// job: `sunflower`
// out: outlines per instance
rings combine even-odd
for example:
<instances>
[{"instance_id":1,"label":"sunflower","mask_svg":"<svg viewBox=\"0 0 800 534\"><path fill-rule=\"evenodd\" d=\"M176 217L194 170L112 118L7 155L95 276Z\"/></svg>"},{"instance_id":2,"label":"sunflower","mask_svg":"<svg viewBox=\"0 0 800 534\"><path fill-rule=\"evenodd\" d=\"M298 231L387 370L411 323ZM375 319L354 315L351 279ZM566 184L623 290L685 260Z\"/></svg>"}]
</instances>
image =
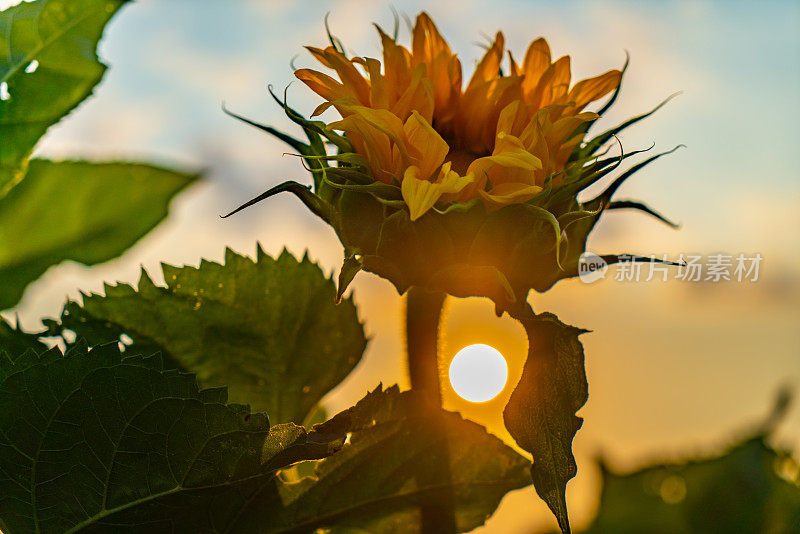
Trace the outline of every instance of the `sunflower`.
<instances>
[{"instance_id":1,"label":"sunflower","mask_svg":"<svg viewBox=\"0 0 800 534\"><path fill-rule=\"evenodd\" d=\"M370 271L391 281L402 295L412 285L442 291L454 296L487 296L495 302L498 312L524 303L529 290L545 291L559 280L576 276L588 236L607 209L637 209L672 224L643 203L611 199L624 180L667 152L651 156L617 176L593 199L578 201L580 193L614 171L627 159L643 150L608 156L618 133L655 112L665 103L588 139L587 135L597 118L616 101L627 65L572 84L569 55L553 60L548 43L542 37L533 41L519 64L505 48L503 33L498 33L465 85L460 62L426 13L419 14L413 27L410 50L378 27L383 58L348 57L340 41L329 33L330 47L307 49L331 74L309 69L295 70L296 76L324 99L308 119L271 92L291 120L301 128L308 142L233 114L287 143L297 152L314 179L311 188L294 181L283 182L234 210L229 215L283 191L292 193L335 230L344 247L345 259L339 278L339 295L360 270ZM332 107L341 116L331 123L313 119ZM637 257L626 255L604 255L603 260L613 263ZM585 108L609 95L596 113Z\"/></svg>"},{"instance_id":2,"label":"sunflower","mask_svg":"<svg viewBox=\"0 0 800 534\"><path fill-rule=\"evenodd\" d=\"M493 300L498 317L506 312L524 325L530 342L534 337L539 348L529 350L529 361L537 360L536 380L551 380L540 364L560 366L552 371L562 374L561 352L577 351L582 369L583 354L576 337L582 330L561 324L552 314L535 314L527 299L531 290L545 292L561 279L578 276L588 237L606 211L616 209L637 209L672 224L645 204L611 199L628 178L667 152L650 156L612 178L594 198L584 199L582 193L618 169L623 161L645 150L624 152L617 134L658 110L665 102L604 132L587 137L597 118L616 102L626 66L572 84L569 56L553 60L548 43L542 37L532 42L520 64L506 51L503 34L498 32L465 85L461 63L426 13L419 14L413 27L410 50L378 27L383 58L348 57L340 41L327 32L331 46L307 49L331 74L309 69L295 70L296 76L324 99L308 119L270 91L271 95L306 136L307 141L227 112L292 146L312 175L310 187L295 181L282 182L234 210L230 215L276 194L289 191L334 229L345 250L338 282L339 299L358 271L369 271L391 282L400 294L408 292L408 317L423 310L427 321L440 315L443 294L459 297L480 296ZM556 515L563 532L569 532L564 491L576 468L570 450L553 464L553 439L568 447L581 422L573 413L586 401L586 382L582 372L563 391L518 385L503 415L512 437L535 458L532 472L535 489ZM559 431L535 443L527 436L531 414L557 417ZM557 403L533 410L533 390L557 394ZM604 262L651 260L636 255L602 255ZM331 123L313 119L332 107L340 115ZM437 392L435 366L433 376L422 389ZM595 112L585 109L608 95L608 99ZM427 357L436 354L435 340ZM616 145L620 154L608 155Z\"/></svg>"},{"instance_id":3,"label":"sunflower","mask_svg":"<svg viewBox=\"0 0 800 534\"><path fill-rule=\"evenodd\" d=\"M568 55L553 61L547 40L539 38L530 45L520 65L508 51L508 75L504 75L502 65L505 55L503 34L499 31L464 88L461 63L427 14L420 13L413 28L410 51L378 27L383 49L383 59L349 57L334 44L325 48L306 47L323 66L335 72L337 78L315 70L299 69L294 74L325 100L311 115L315 117L333 105L343 118L327 127L342 132L366 162L374 180L399 186L413 221L438 204L463 203L479 198L490 209L528 201L543 190L546 181L562 174L574 149L584 140L581 124L596 119L598 114L582 110L613 91L620 85L621 71L613 70L571 85L570 60Z\"/></svg>"}]
</instances>

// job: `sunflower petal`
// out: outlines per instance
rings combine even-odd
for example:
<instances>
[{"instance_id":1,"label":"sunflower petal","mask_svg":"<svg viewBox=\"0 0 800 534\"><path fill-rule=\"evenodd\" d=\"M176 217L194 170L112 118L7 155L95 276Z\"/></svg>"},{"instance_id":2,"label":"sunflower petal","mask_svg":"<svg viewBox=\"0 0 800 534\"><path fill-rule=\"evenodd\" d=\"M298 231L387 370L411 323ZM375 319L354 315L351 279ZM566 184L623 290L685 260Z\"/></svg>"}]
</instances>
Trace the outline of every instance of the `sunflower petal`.
<instances>
[{"instance_id":1,"label":"sunflower petal","mask_svg":"<svg viewBox=\"0 0 800 534\"><path fill-rule=\"evenodd\" d=\"M441 166L449 150L448 144L421 114L414 110L404 125L404 130L408 144L408 151L414 165L419 168L419 172L422 179L426 180L432 176L435 170Z\"/></svg>"},{"instance_id":2,"label":"sunflower petal","mask_svg":"<svg viewBox=\"0 0 800 534\"><path fill-rule=\"evenodd\" d=\"M350 88L358 101L365 105L369 103L370 91L369 84L355 67L354 63L343 54L331 46L323 50L313 47L306 47L313 56L325 66L335 70L344 86Z\"/></svg>"},{"instance_id":3,"label":"sunflower petal","mask_svg":"<svg viewBox=\"0 0 800 534\"><path fill-rule=\"evenodd\" d=\"M531 198L542 191L542 187L523 183L504 183L494 187L489 191L479 191L480 194L486 205L490 208L499 208L509 204L524 202Z\"/></svg>"},{"instance_id":4,"label":"sunflower petal","mask_svg":"<svg viewBox=\"0 0 800 534\"><path fill-rule=\"evenodd\" d=\"M479 158L471 163L466 174L473 174L477 175L487 173L493 167L497 165L504 167L517 168L529 171L537 170L542 168L542 164L541 160L526 150L517 137L501 133L497 135L497 142L493 155Z\"/></svg>"},{"instance_id":5,"label":"sunflower petal","mask_svg":"<svg viewBox=\"0 0 800 534\"><path fill-rule=\"evenodd\" d=\"M539 38L532 42L527 51L523 61L521 74L525 76L525 80L523 83L523 90L527 96L535 90L541 77L550 66L551 62L551 54L549 46L547 42L544 38Z\"/></svg>"},{"instance_id":6,"label":"sunflower petal","mask_svg":"<svg viewBox=\"0 0 800 534\"><path fill-rule=\"evenodd\" d=\"M492 45L487 51L477 66L475 71L467 87L467 90L481 83L490 81L498 78L501 62L503 57L504 43L504 37L502 32L498 32Z\"/></svg>"},{"instance_id":7,"label":"sunflower petal","mask_svg":"<svg viewBox=\"0 0 800 534\"><path fill-rule=\"evenodd\" d=\"M592 78L579 81L572 89L569 94L569 100L575 102L577 112L590 103L601 98L618 87L621 81L622 73L618 70L613 70Z\"/></svg>"},{"instance_id":8,"label":"sunflower petal","mask_svg":"<svg viewBox=\"0 0 800 534\"><path fill-rule=\"evenodd\" d=\"M459 175L454 171L444 169L437 182L431 182L420 178L419 169L413 165L406 170L401 186L401 193L410 213L410 219L413 221L419 218L432 208L443 194L454 194L459 192L472 182L471 177Z\"/></svg>"}]
</instances>

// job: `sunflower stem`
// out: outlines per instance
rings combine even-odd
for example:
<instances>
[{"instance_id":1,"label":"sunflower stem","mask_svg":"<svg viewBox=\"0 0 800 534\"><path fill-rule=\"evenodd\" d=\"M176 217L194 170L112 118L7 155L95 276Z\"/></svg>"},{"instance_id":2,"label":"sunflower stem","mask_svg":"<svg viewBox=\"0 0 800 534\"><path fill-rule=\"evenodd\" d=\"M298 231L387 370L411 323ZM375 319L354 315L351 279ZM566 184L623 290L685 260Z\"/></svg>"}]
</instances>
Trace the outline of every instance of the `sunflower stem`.
<instances>
[{"instance_id":1,"label":"sunflower stem","mask_svg":"<svg viewBox=\"0 0 800 534\"><path fill-rule=\"evenodd\" d=\"M440 318L445 298L445 293L429 291L418 287L411 287L407 292L406 313L406 325L408 360L408 367L412 389L418 391L436 405L440 407L442 402L438 363L438 335Z\"/></svg>"},{"instance_id":2,"label":"sunflower stem","mask_svg":"<svg viewBox=\"0 0 800 534\"><path fill-rule=\"evenodd\" d=\"M412 390L420 392L429 402L423 403L429 407L441 408L442 402L438 354L438 344L439 324L445 299L445 293L429 291L419 287L412 287L408 290L406 305L406 329L408 368ZM434 495L420 507L421 534L456 534L455 510L452 492L448 489ZM431 450L431 454L436 456L438 465L441 465L448 483L450 479L450 463L447 436L444 424L434 424L431 431L440 433L436 441L439 445ZM424 473L417 482L422 487L441 484L442 480L428 480Z\"/></svg>"}]
</instances>

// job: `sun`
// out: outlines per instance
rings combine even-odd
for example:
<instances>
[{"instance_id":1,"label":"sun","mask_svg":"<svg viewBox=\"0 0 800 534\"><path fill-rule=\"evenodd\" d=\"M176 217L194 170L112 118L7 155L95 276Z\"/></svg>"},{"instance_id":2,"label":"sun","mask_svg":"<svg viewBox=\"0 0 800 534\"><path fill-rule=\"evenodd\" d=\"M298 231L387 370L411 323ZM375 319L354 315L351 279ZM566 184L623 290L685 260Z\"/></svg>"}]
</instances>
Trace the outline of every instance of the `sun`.
<instances>
[{"instance_id":1,"label":"sun","mask_svg":"<svg viewBox=\"0 0 800 534\"><path fill-rule=\"evenodd\" d=\"M505 386L508 374L507 362L499 351L489 345L481 344L475 344L464 347L456 354L449 367L449 377L451 385L458 395L468 401L477 403L489 401L500 393Z\"/></svg>"}]
</instances>

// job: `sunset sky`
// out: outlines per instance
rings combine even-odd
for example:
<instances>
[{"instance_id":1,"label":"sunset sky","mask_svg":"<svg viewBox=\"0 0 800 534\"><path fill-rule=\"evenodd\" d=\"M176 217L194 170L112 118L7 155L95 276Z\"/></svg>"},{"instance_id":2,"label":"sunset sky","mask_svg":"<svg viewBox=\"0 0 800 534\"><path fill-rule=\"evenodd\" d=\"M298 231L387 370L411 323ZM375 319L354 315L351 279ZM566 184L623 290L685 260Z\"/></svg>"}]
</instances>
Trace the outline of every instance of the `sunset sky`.
<instances>
[{"instance_id":1,"label":"sunset sky","mask_svg":"<svg viewBox=\"0 0 800 534\"><path fill-rule=\"evenodd\" d=\"M275 254L284 246L300 256L305 250L329 272L337 271L343 254L334 233L290 196L274 198L225 221L216 217L283 180L310 181L296 158L282 155L286 146L221 113L222 103L240 114L292 132L291 124L265 92L269 82L282 91L287 84L290 105L310 113L320 99L293 78L290 60L298 67L314 65L302 45L325 46L324 14L329 11L331 28L353 54L379 58L379 43L371 23L392 27L392 7L410 16L427 9L470 74L488 36L501 29L516 57L521 57L531 39L546 36L555 55L571 54L574 79L621 67L627 49L632 59L618 104L600 123L609 126L650 108L675 91L683 93L662 110L620 137L625 149L686 147L653 164L623 187L617 198L641 199L682 224L678 231L638 214L621 212L608 216L588 245L596 253L763 255L758 283L616 282L612 270L606 280L588 285L574 279L530 299L535 310L555 312L563 321L592 330L584 336L590 397L581 414L586 420L575 442L580 474L568 487L575 525L589 521L596 503L597 475L593 460L601 455L614 469L631 469L653 459L714 451L743 433L767 413L779 386L789 383L800 395L800 177L797 145L800 132L800 2L673 2L373 1L310 2L223 0L136 0L110 23L99 51L111 68L94 96L48 134L37 153L52 158L140 159L206 171L206 179L174 201L170 218L118 260L91 269L68 262L53 268L27 292L17 311L25 328L36 329L39 316L56 316L66 297L77 298L78 290L101 291L103 281L137 282L140 265L158 280L161 263L198 264L200 257L221 260L225 246L253 255L256 241ZM325 402L332 413L350 405L378 383L408 385L402 360L401 299L389 283L362 272L351 286L371 340L363 363ZM497 319L488 300L450 300L445 320L443 366L464 345L483 342L499 349L509 361L509 382L501 396L483 405L469 404L448 390L445 403L510 442L499 415L520 373L526 349L524 331L507 317ZM555 524L530 487L509 496L482 533L522 533ZM775 441L800 451L800 400L781 426Z\"/></svg>"}]
</instances>

